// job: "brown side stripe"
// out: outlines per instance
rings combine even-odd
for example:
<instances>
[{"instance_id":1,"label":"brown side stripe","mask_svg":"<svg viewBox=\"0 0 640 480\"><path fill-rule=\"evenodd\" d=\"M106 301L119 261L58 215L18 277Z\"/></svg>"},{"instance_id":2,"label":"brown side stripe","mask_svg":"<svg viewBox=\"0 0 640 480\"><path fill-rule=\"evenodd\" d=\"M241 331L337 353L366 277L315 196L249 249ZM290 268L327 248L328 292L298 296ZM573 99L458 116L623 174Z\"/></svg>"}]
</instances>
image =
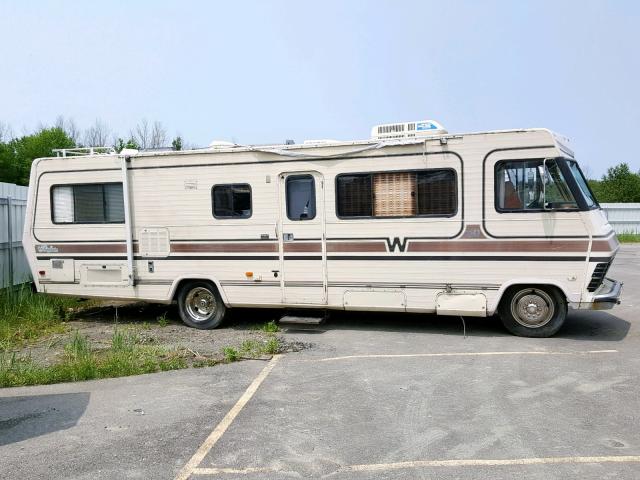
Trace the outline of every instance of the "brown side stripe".
<instances>
[{"instance_id":1,"label":"brown side stripe","mask_svg":"<svg viewBox=\"0 0 640 480\"><path fill-rule=\"evenodd\" d=\"M322 244L319 242L301 242L299 243L284 243L284 252L322 252Z\"/></svg>"},{"instance_id":2,"label":"brown side stripe","mask_svg":"<svg viewBox=\"0 0 640 480\"><path fill-rule=\"evenodd\" d=\"M588 245L587 240L544 240L536 241L472 240L430 241L408 240L406 252L547 252L551 253L564 252L586 252ZM278 242L213 242L199 243L173 242L170 247L171 253L278 253ZM37 254L75 254L126 253L126 245L122 243L104 244L54 244L38 245L34 248ZM385 253L389 251L386 241L379 240L369 241L327 241L327 253ZM321 242L292 242L283 244L286 253L317 253L322 251ZM620 246L615 236L605 240L594 240L592 246L593 252L615 252ZM135 242L134 252L139 252L139 246Z\"/></svg>"},{"instance_id":3,"label":"brown side stripe","mask_svg":"<svg viewBox=\"0 0 640 480\"><path fill-rule=\"evenodd\" d=\"M592 251L606 252L613 251L619 248L620 244L615 236L613 236L607 240L594 240L592 244Z\"/></svg>"},{"instance_id":4,"label":"brown side stripe","mask_svg":"<svg viewBox=\"0 0 640 480\"><path fill-rule=\"evenodd\" d=\"M171 252L182 253L186 252L237 253L253 253L274 252L278 251L278 243L260 243L256 242L238 243L215 243L171 243Z\"/></svg>"},{"instance_id":5,"label":"brown side stripe","mask_svg":"<svg viewBox=\"0 0 640 480\"><path fill-rule=\"evenodd\" d=\"M39 245L35 247L36 253L126 253L126 244L122 243L112 244L101 244L48 244L49 250L45 250L42 246Z\"/></svg>"},{"instance_id":6,"label":"brown side stripe","mask_svg":"<svg viewBox=\"0 0 640 480\"><path fill-rule=\"evenodd\" d=\"M588 246L588 241L506 241L489 241L480 240L476 241L425 242L419 241L410 241L408 248L408 252L583 252L587 250Z\"/></svg>"},{"instance_id":7,"label":"brown side stripe","mask_svg":"<svg viewBox=\"0 0 640 480\"><path fill-rule=\"evenodd\" d=\"M329 241L327 244L327 252L387 252L386 242L382 241L356 242L333 242Z\"/></svg>"}]
</instances>

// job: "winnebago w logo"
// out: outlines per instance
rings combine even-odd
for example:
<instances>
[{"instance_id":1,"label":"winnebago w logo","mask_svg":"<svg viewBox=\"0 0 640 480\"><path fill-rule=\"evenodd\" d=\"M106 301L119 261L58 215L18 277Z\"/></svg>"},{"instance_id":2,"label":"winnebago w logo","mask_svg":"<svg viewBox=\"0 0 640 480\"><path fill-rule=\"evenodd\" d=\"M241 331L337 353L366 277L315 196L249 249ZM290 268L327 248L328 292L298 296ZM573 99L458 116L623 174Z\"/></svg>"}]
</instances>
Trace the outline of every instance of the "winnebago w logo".
<instances>
[{"instance_id":1,"label":"winnebago w logo","mask_svg":"<svg viewBox=\"0 0 640 480\"><path fill-rule=\"evenodd\" d=\"M394 252L396 251L396 247L398 248L399 252L405 252L407 244L408 239L404 238L403 237L402 242L401 242L399 237L395 237L394 236L393 241L389 238L386 239L387 244L389 252Z\"/></svg>"}]
</instances>

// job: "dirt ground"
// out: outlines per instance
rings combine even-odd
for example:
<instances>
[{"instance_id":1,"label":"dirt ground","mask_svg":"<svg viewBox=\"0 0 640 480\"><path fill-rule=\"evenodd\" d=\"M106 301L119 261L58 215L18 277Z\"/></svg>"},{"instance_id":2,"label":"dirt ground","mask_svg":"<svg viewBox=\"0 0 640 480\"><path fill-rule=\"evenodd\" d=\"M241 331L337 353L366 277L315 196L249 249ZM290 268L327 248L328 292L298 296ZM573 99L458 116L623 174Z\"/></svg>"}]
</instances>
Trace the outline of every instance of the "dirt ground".
<instances>
[{"instance_id":1,"label":"dirt ground","mask_svg":"<svg viewBox=\"0 0 640 480\"><path fill-rule=\"evenodd\" d=\"M239 309L229 310L222 326L213 330L200 330L188 327L181 321L176 305L164 305L110 301L97 303L93 302L80 310L71 321L65 322L66 332L43 338L16 351L19 356L29 355L40 364L48 365L56 362L63 352L65 345L76 331L88 338L94 349L110 348L112 335L116 329L135 332L142 343L164 347L170 350L177 349L186 350L194 360L210 359L219 360L223 358L223 348L230 347L240 350L243 343L248 340L260 342L268 340L272 335L259 328L271 320L277 321L284 313L280 310L259 310ZM276 332L280 345L280 352L297 351L312 346L304 343L286 341Z\"/></svg>"}]
</instances>

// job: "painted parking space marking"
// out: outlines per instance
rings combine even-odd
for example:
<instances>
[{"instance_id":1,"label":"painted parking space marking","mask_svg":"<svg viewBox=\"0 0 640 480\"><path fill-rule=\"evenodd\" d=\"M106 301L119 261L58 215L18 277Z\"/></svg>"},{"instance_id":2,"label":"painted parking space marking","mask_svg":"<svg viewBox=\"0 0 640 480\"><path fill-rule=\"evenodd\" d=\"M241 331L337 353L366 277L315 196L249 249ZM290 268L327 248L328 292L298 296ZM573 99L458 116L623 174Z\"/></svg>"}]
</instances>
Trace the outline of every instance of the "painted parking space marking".
<instances>
[{"instance_id":1,"label":"painted parking space marking","mask_svg":"<svg viewBox=\"0 0 640 480\"><path fill-rule=\"evenodd\" d=\"M321 362L328 362L355 359L414 358L427 357L456 357L479 356L507 356L511 355L520 356L525 355L556 356L569 356L599 354L609 354L618 353L618 350L588 350L584 351L570 351L566 352L560 351L505 351L483 352L455 352L433 353L403 354L375 354L353 355L323 358L316 361Z\"/></svg>"},{"instance_id":2,"label":"painted parking space marking","mask_svg":"<svg viewBox=\"0 0 640 480\"><path fill-rule=\"evenodd\" d=\"M507 459L459 459L437 460L423 460L387 463L373 464L360 464L343 466L333 473L366 472L377 472L394 470L428 468L494 467L507 466L523 466L553 464L575 464L640 463L640 455L638 456L585 456L563 457L542 457ZM239 475L257 473L296 473L292 470L286 470L270 467L231 468L215 467L213 468L195 468L191 474L202 476L211 476L229 474Z\"/></svg>"},{"instance_id":3,"label":"painted parking space marking","mask_svg":"<svg viewBox=\"0 0 640 480\"><path fill-rule=\"evenodd\" d=\"M529 465L552 464L586 464L590 463L594 464L605 463L640 463L640 456L580 456L576 457L542 457L510 459L470 459L448 460L424 460L403 462L376 464L369 464L353 465L341 468L341 471L360 472L367 472L430 467L457 467L480 466L498 466Z\"/></svg>"},{"instance_id":4,"label":"painted parking space marking","mask_svg":"<svg viewBox=\"0 0 640 480\"><path fill-rule=\"evenodd\" d=\"M232 468L214 467L209 467L205 468L196 468L192 471L192 475L206 475L235 474L239 474L266 473L276 473L283 472L275 468L263 467Z\"/></svg>"},{"instance_id":5,"label":"painted parking space marking","mask_svg":"<svg viewBox=\"0 0 640 480\"><path fill-rule=\"evenodd\" d=\"M240 412L255 394L259 387L273 369L281 357L280 355L274 355L269 362L252 382L237 402L214 429L192 457L174 479L179 480L187 480L209 452L223 435Z\"/></svg>"},{"instance_id":6,"label":"painted parking space marking","mask_svg":"<svg viewBox=\"0 0 640 480\"><path fill-rule=\"evenodd\" d=\"M201 476L247 475L259 473L273 473L277 474L294 473L296 471L280 467L255 466L243 467L199 467L202 461L221 438L241 411L249 402L280 359L281 355L275 355L259 374L255 378L237 402L219 423L176 477L176 480L187 480L192 477ZM400 462L346 465L339 468L335 473L362 472L374 472L392 470L445 467L454 468L477 466L521 466L547 464L567 464L640 463L640 455L636 456L587 456L565 457L543 457L508 459L467 459L421 460ZM314 362L329 362L356 359L375 359L449 357L520 356L524 355L569 356L611 354L619 353L617 350L584 350L580 351L504 351L482 352L455 352L433 353L352 355L318 359Z\"/></svg>"}]
</instances>

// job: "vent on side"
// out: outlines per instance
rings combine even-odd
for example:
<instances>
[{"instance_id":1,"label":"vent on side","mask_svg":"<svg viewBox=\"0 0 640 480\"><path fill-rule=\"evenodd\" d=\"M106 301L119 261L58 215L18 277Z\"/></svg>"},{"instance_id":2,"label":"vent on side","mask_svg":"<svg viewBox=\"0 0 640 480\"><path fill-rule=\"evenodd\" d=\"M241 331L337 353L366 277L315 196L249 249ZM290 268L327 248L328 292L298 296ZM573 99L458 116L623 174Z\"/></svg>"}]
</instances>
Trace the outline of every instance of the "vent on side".
<instances>
[{"instance_id":1,"label":"vent on side","mask_svg":"<svg viewBox=\"0 0 640 480\"><path fill-rule=\"evenodd\" d=\"M606 263L598 263L595 268L591 278L591 280L587 288L588 292L594 292L602 283L605 277L610 266L610 262Z\"/></svg>"},{"instance_id":2,"label":"vent on side","mask_svg":"<svg viewBox=\"0 0 640 480\"><path fill-rule=\"evenodd\" d=\"M143 228L139 234L139 252L141 256L148 257L165 257L169 255L170 248L169 235L168 229L164 228Z\"/></svg>"}]
</instances>

